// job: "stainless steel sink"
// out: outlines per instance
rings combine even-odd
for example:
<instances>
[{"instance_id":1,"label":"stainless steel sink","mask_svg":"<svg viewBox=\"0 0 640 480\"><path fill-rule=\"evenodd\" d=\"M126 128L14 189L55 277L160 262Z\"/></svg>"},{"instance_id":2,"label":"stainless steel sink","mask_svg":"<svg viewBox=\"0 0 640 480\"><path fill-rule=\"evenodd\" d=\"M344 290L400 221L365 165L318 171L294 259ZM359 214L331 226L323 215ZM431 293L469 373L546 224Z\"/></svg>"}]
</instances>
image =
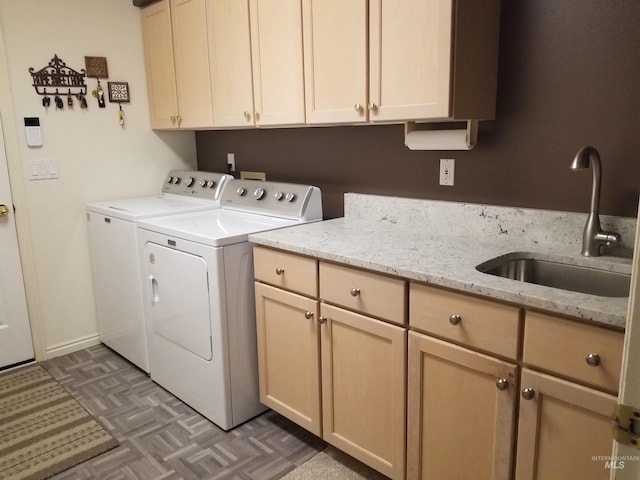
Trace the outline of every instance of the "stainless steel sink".
<instances>
[{"instance_id":1,"label":"stainless steel sink","mask_svg":"<svg viewBox=\"0 0 640 480\"><path fill-rule=\"evenodd\" d=\"M606 297L628 297L630 287L630 274L623 273L579 265L575 265L539 258L533 258L524 255L520 256L507 256L500 259L494 259L477 266L477 271L505 278L577 292Z\"/></svg>"}]
</instances>

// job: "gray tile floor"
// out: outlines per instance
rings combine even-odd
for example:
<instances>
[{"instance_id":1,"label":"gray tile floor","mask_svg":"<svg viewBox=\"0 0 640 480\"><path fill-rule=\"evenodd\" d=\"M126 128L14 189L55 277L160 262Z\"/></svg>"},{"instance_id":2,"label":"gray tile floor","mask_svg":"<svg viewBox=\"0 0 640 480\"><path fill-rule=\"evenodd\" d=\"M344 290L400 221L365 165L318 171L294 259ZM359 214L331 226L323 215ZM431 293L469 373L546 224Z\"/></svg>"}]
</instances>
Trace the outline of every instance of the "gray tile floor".
<instances>
[{"instance_id":1,"label":"gray tile floor","mask_svg":"<svg viewBox=\"0 0 640 480\"><path fill-rule=\"evenodd\" d=\"M100 345L44 362L45 368L89 411L109 430L120 443L119 447L53 477L58 480L98 479L103 480L190 480L195 479L218 480L274 480L282 477L326 447L323 441L279 415L270 411L228 432L223 431L156 384L143 372L104 346Z\"/></svg>"}]
</instances>

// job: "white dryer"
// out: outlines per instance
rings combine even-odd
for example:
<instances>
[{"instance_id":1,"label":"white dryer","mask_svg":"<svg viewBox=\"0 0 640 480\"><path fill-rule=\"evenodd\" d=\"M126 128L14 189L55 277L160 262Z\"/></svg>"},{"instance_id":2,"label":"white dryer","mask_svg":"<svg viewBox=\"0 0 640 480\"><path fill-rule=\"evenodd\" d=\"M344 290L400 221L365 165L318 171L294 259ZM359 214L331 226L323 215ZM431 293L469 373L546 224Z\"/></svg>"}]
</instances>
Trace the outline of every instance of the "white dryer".
<instances>
[{"instance_id":1,"label":"white dryer","mask_svg":"<svg viewBox=\"0 0 640 480\"><path fill-rule=\"evenodd\" d=\"M317 187L280 183L243 180L230 180L221 196L222 209L142 220L138 225L147 323L151 378L222 428L227 430L266 410L259 400L252 250L247 238L249 234L322 219L321 194Z\"/></svg>"},{"instance_id":2,"label":"white dryer","mask_svg":"<svg viewBox=\"0 0 640 480\"><path fill-rule=\"evenodd\" d=\"M172 170L163 185L161 195L121 199L88 204L86 208L98 331L102 342L148 373L149 367L142 294L136 222L143 218L219 208L221 193L227 180L233 177L224 174L198 171Z\"/></svg>"}]
</instances>

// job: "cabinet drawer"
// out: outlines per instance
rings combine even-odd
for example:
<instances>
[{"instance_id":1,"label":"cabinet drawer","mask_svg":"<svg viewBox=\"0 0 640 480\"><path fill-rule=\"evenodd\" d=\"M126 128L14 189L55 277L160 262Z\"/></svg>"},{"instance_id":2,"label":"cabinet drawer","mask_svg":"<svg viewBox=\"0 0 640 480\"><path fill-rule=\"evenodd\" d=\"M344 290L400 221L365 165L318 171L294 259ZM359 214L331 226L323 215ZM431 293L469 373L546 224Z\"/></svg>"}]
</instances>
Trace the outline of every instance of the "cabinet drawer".
<instances>
[{"instance_id":1,"label":"cabinet drawer","mask_svg":"<svg viewBox=\"0 0 640 480\"><path fill-rule=\"evenodd\" d=\"M406 324L406 281L382 275L324 262L320 262L320 298L329 302L357 311L385 319L398 324Z\"/></svg>"},{"instance_id":2,"label":"cabinet drawer","mask_svg":"<svg viewBox=\"0 0 640 480\"><path fill-rule=\"evenodd\" d=\"M580 381L613 392L618 392L624 333L592 325L588 325L542 313L526 311L523 361L529 365ZM589 364L588 359L592 362L593 366Z\"/></svg>"},{"instance_id":3,"label":"cabinet drawer","mask_svg":"<svg viewBox=\"0 0 640 480\"><path fill-rule=\"evenodd\" d=\"M412 283L410 287L410 303L409 324L419 330L451 340L455 342L513 359L517 358L518 354L520 315L520 308L438 288Z\"/></svg>"},{"instance_id":4,"label":"cabinet drawer","mask_svg":"<svg viewBox=\"0 0 640 480\"><path fill-rule=\"evenodd\" d=\"M317 296L318 289L317 266L317 260L310 258L275 250L259 247L254 247L254 273L256 280L271 284L279 287L313 297Z\"/></svg>"}]
</instances>

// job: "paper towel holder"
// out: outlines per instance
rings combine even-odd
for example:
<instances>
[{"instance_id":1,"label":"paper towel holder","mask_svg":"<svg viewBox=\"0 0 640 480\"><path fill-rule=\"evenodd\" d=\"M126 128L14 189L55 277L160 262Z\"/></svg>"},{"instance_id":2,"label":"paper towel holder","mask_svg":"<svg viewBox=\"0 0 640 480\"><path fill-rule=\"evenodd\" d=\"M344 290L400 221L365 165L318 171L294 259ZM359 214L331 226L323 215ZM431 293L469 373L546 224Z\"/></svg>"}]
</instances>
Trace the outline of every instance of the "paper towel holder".
<instances>
[{"instance_id":1,"label":"paper towel holder","mask_svg":"<svg viewBox=\"0 0 640 480\"><path fill-rule=\"evenodd\" d=\"M416 128L416 122L405 122L405 145L411 150L470 150L476 146L478 130L478 120L466 120L466 128L454 128L421 130Z\"/></svg>"}]
</instances>

